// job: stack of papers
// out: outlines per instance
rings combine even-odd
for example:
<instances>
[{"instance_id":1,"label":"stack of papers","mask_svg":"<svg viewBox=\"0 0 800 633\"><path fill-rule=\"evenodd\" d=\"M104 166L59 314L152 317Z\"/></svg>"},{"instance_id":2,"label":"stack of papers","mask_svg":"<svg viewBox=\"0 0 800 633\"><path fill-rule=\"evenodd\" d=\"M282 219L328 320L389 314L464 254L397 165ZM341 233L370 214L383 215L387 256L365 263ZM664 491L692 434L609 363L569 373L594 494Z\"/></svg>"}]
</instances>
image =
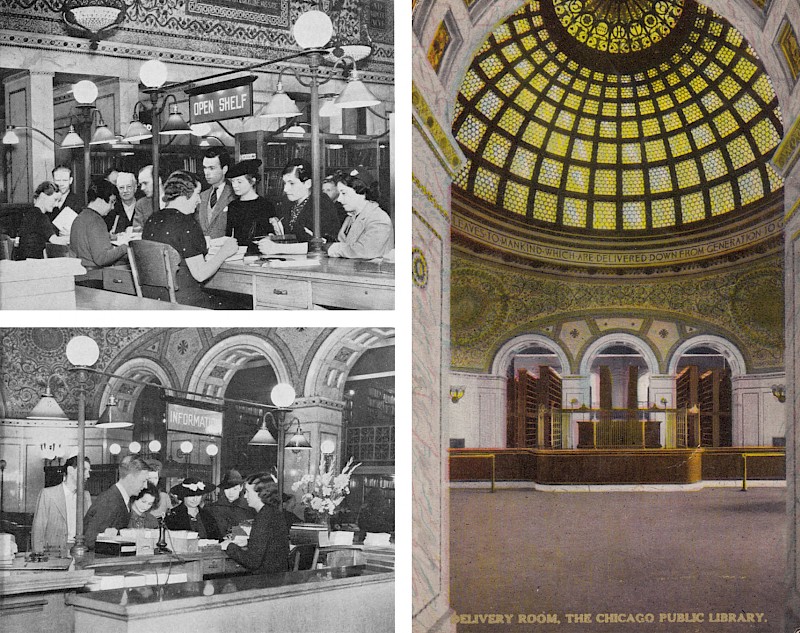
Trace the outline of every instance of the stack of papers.
<instances>
[{"instance_id":1,"label":"stack of papers","mask_svg":"<svg viewBox=\"0 0 800 633\"><path fill-rule=\"evenodd\" d=\"M56 226L61 234L69 234L72 224L77 216L77 213L69 207L65 207L53 221L54 226Z\"/></svg>"},{"instance_id":2,"label":"stack of papers","mask_svg":"<svg viewBox=\"0 0 800 633\"><path fill-rule=\"evenodd\" d=\"M280 268L309 267L321 266L321 259L312 259L305 257L296 257L286 256L284 257L268 259L261 267Z\"/></svg>"}]
</instances>

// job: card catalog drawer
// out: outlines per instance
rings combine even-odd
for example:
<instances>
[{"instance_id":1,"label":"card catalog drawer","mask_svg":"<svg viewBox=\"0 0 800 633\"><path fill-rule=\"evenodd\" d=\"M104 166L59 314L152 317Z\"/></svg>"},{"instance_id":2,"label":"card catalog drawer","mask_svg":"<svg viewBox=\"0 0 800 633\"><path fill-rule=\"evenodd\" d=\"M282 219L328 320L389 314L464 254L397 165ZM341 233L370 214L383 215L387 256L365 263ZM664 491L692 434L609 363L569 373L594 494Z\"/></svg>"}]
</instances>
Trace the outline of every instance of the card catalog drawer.
<instances>
[{"instance_id":1,"label":"card catalog drawer","mask_svg":"<svg viewBox=\"0 0 800 633\"><path fill-rule=\"evenodd\" d=\"M262 307L284 309L309 309L311 305L311 283L303 280L286 280L271 278L257 277L255 281L254 303L256 308Z\"/></svg>"}]
</instances>

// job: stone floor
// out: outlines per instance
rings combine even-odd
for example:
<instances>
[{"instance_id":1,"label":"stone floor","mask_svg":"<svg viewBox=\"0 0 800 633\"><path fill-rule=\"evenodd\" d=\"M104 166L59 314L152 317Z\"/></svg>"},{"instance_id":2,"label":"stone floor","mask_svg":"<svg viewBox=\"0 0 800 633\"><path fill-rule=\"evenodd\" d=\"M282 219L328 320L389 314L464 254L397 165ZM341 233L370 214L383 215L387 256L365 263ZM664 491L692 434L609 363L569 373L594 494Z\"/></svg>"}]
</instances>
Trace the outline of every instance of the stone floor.
<instances>
[{"instance_id":1,"label":"stone floor","mask_svg":"<svg viewBox=\"0 0 800 633\"><path fill-rule=\"evenodd\" d=\"M451 604L459 616L458 633L486 631L618 632L691 633L779 632L782 611L786 523L785 488L752 488L746 492L733 488L708 488L694 491L622 492L547 492L528 490L451 490Z\"/></svg>"}]
</instances>

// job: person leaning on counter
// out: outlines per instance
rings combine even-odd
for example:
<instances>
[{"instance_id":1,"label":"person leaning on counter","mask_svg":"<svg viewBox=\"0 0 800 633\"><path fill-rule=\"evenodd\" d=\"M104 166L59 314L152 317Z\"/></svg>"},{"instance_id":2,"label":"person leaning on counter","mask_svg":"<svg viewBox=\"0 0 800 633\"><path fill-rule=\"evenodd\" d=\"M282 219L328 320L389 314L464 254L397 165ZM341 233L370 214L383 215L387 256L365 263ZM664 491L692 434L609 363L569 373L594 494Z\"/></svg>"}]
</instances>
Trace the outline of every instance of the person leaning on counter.
<instances>
[{"instance_id":1,"label":"person leaning on counter","mask_svg":"<svg viewBox=\"0 0 800 633\"><path fill-rule=\"evenodd\" d=\"M231 469L226 474L219 486L222 493L217 500L205 508L216 522L218 534L223 537L231 533L233 528L246 521L254 519L256 513L247 503L242 496L244 480L241 474L236 469Z\"/></svg>"},{"instance_id":2,"label":"person leaning on counter","mask_svg":"<svg viewBox=\"0 0 800 633\"><path fill-rule=\"evenodd\" d=\"M197 532L200 539L220 539L215 520L201 505L203 496L214 491L216 486L193 477L188 477L170 489L170 492L182 502L168 513L165 520L167 528L171 530L183 530Z\"/></svg>"},{"instance_id":3,"label":"person leaning on counter","mask_svg":"<svg viewBox=\"0 0 800 633\"><path fill-rule=\"evenodd\" d=\"M64 468L65 475L62 484L45 488L40 493L36 504L31 533L31 549L35 552L42 552L46 549L53 549L65 552L74 541L76 532L77 468L78 458L76 454L65 461ZM84 469L84 480L88 480L91 470L90 459L86 457ZM89 491L84 491L85 503L84 507L87 511L91 505L91 497Z\"/></svg>"},{"instance_id":4,"label":"person leaning on counter","mask_svg":"<svg viewBox=\"0 0 800 633\"><path fill-rule=\"evenodd\" d=\"M338 200L343 206L348 215L339 231L336 242L330 244L326 254L330 257L369 259L383 257L393 249L394 236L391 219L379 206L374 188L376 180L364 169L360 167L353 170L348 175L340 174L335 175L336 186L339 192Z\"/></svg>"},{"instance_id":5,"label":"person leaning on counter","mask_svg":"<svg viewBox=\"0 0 800 633\"><path fill-rule=\"evenodd\" d=\"M159 519L151 513L151 509L159 497L159 493L156 487L149 482L138 495L131 497L130 512L128 527L136 529L159 529Z\"/></svg>"},{"instance_id":6,"label":"person leaning on counter","mask_svg":"<svg viewBox=\"0 0 800 633\"><path fill-rule=\"evenodd\" d=\"M102 288L102 268L110 265L125 257L127 253L127 244L133 234L123 233L117 237L121 243L116 246L111 243L109 233L104 218L113 210L117 194L116 186L106 180L100 180L91 184L87 191L87 204L72 224L70 235L70 256L79 258L87 273L75 279L77 284Z\"/></svg>"},{"instance_id":7,"label":"person leaning on counter","mask_svg":"<svg viewBox=\"0 0 800 633\"><path fill-rule=\"evenodd\" d=\"M84 517L84 527L85 543L88 549L94 549L98 535L102 533L108 528L122 529L128 527L130 516L130 499L140 493L147 484L150 467L144 459L137 456L124 463L120 463L120 479L115 485L100 494Z\"/></svg>"},{"instance_id":8,"label":"person leaning on counter","mask_svg":"<svg viewBox=\"0 0 800 633\"><path fill-rule=\"evenodd\" d=\"M255 189L259 176L259 169L262 162L258 159L248 159L235 164L228 172L231 186L236 197L228 205L226 235L236 238L241 243L257 251L253 242L253 238L267 234L270 228L270 218L275 215L272 203L259 195Z\"/></svg>"},{"instance_id":9,"label":"person leaning on counter","mask_svg":"<svg viewBox=\"0 0 800 633\"><path fill-rule=\"evenodd\" d=\"M268 473L253 474L244 481L245 501L257 512L249 537L247 548L242 548L228 539L222 541L222 547L228 556L254 573L263 574L283 573L287 571L287 563L289 551L289 532L283 515L279 508L280 504L280 495L277 485Z\"/></svg>"},{"instance_id":10,"label":"person leaning on counter","mask_svg":"<svg viewBox=\"0 0 800 633\"><path fill-rule=\"evenodd\" d=\"M14 252L15 260L36 259L43 259L46 243L67 245L69 240L68 236L59 236L56 228L48 217L58 199L58 189L54 183L46 181L39 184L34 193L32 206L23 210L19 235L19 245Z\"/></svg>"}]
</instances>

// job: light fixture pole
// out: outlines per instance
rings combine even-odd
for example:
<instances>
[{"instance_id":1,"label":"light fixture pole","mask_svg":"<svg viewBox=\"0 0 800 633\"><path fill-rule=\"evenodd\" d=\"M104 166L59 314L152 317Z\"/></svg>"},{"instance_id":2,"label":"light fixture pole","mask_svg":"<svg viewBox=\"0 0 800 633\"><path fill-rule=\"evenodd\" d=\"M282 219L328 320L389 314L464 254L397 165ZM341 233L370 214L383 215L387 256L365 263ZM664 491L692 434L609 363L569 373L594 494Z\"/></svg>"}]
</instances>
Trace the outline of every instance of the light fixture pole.
<instances>
[{"instance_id":1,"label":"light fixture pole","mask_svg":"<svg viewBox=\"0 0 800 633\"><path fill-rule=\"evenodd\" d=\"M76 529L75 542L69 553L75 558L83 558L87 552L84 533L83 519L85 512L84 486L85 452L85 393L81 382L78 400L78 439L76 509ZM66 347L66 354L69 361L77 371L81 372L84 368L92 366L99 359L99 348L96 342L88 336L76 336L69 341Z\"/></svg>"},{"instance_id":2,"label":"light fixture pole","mask_svg":"<svg viewBox=\"0 0 800 633\"><path fill-rule=\"evenodd\" d=\"M6 460L0 459L0 520L2 520L4 516L4 471L7 465Z\"/></svg>"}]
</instances>

